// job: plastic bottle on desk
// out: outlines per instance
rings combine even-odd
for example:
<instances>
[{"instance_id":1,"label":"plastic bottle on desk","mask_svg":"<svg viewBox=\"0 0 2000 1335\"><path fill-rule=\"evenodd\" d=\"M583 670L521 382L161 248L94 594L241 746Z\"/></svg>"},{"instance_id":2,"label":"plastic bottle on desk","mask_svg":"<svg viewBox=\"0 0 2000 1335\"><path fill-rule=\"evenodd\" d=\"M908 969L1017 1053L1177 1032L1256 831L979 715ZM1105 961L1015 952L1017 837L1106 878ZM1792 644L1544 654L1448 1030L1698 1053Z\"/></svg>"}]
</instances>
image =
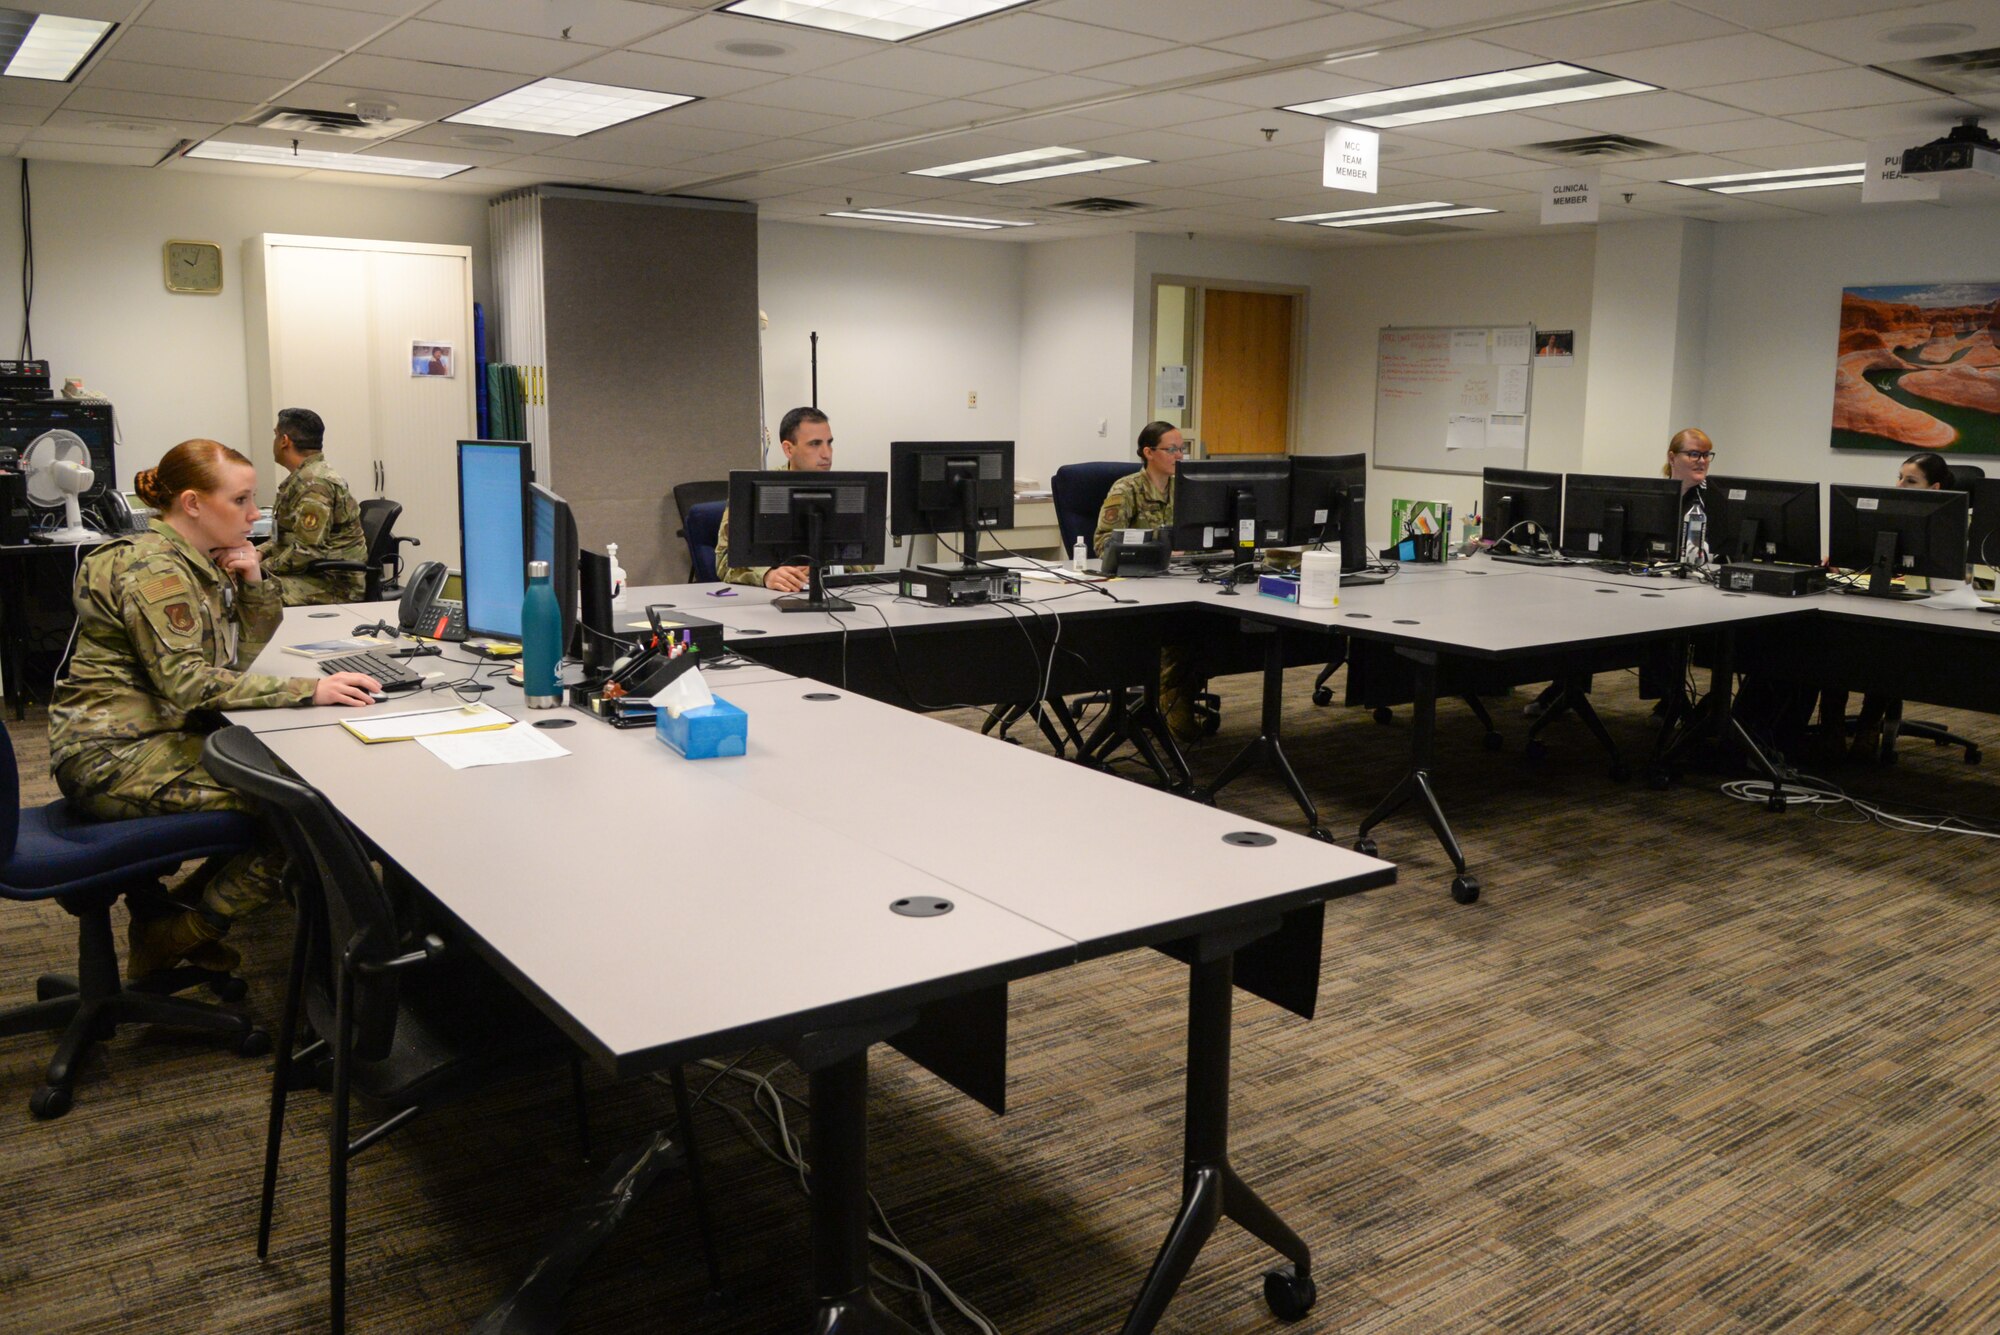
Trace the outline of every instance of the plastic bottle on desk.
<instances>
[{"instance_id":1,"label":"plastic bottle on desk","mask_svg":"<svg viewBox=\"0 0 2000 1335\"><path fill-rule=\"evenodd\" d=\"M623 610L627 607L626 590L627 575L618 558L618 543L607 543L606 548L610 569L612 589L612 610Z\"/></svg>"},{"instance_id":2,"label":"plastic bottle on desk","mask_svg":"<svg viewBox=\"0 0 2000 1335\"><path fill-rule=\"evenodd\" d=\"M1080 573L1084 570L1087 551L1085 539L1080 535L1074 541L1072 552L1072 568Z\"/></svg>"},{"instance_id":3,"label":"plastic bottle on desk","mask_svg":"<svg viewBox=\"0 0 2000 1335\"><path fill-rule=\"evenodd\" d=\"M562 702L557 666L561 655L561 615L551 580L549 562L531 561L528 566L528 581L522 607L523 687L528 708L553 708Z\"/></svg>"}]
</instances>

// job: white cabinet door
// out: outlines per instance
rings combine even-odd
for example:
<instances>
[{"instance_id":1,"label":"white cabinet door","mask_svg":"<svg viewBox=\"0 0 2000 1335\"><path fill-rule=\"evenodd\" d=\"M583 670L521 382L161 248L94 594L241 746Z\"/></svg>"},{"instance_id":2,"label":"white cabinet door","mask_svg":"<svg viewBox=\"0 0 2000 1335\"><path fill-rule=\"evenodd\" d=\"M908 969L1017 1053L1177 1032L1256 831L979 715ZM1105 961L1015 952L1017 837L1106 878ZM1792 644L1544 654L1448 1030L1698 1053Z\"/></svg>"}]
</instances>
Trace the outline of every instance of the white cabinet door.
<instances>
[{"instance_id":1,"label":"white cabinet door","mask_svg":"<svg viewBox=\"0 0 2000 1335\"><path fill-rule=\"evenodd\" d=\"M302 250L288 247L268 253L267 272L270 339L271 400L266 418L251 423L253 437L246 450L260 465L260 494L273 497L283 473L270 456L269 436L277 411L290 407L310 408L320 414L326 426L325 450L328 463L348 480L357 497L373 496L373 470L377 447L374 430L373 381L367 337L370 308L367 253L347 250Z\"/></svg>"}]
</instances>

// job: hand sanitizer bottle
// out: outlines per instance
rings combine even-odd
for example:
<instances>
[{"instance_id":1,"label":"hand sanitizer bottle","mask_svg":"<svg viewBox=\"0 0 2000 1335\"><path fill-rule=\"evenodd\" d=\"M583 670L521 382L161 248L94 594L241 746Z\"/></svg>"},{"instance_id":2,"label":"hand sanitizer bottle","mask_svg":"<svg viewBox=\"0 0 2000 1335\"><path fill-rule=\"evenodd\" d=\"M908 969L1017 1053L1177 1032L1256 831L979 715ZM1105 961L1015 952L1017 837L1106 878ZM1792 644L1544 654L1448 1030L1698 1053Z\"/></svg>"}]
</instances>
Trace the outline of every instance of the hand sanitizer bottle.
<instances>
[{"instance_id":1,"label":"hand sanitizer bottle","mask_svg":"<svg viewBox=\"0 0 2000 1335\"><path fill-rule=\"evenodd\" d=\"M612 610L624 610L627 604L626 595L627 574L619 561L617 543L607 543L606 550L610 565L610 573L612 588Z\"/></svg>"},{"instance_id":2,"label":"hand sanitizer bottle","mask_svg":"<svg viewBox=\"0 0 2000 1335\"><path fill-rule=\"evenodd\" d=\"M1072 552L1072 569L1082 573L1087 557L1087 547L1084 539L1080 534L1074 541Z\"/></svg>"}]
</instances>

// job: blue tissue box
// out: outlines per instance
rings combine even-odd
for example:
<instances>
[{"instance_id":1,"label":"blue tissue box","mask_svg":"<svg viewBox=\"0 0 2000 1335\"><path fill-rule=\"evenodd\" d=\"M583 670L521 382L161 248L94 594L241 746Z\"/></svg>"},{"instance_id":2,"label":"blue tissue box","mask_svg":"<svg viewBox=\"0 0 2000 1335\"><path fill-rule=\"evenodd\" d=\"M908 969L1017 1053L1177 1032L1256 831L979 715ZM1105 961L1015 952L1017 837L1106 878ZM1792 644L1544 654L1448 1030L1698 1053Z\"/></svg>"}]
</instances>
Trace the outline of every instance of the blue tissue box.
<instances>
[{"instance_id":1,"label":"blue tissue box","mask_svg":"<svg viewBox=\"0 0 2000 1335\"><path fill-rule=\"evenodd\" d=\"M1259 576L1259 586L1258 591L1261 595L1276 598L1296 604L1299 599L1299 581L1297 577L1289 574L1264 573Z\"/></svg>"},{"instance_id":2,"label":"blue tissue box","mask_svg":"<svg viewBox=\"0 0 2000 1335\"><path fill-rule=\"evenodd\" d=\"M687 711L676 718L663 708L656 712L656 729L659 739L687 759L697 759L744 755L747 747L747 713L720 697L715 697L713 704Z\"/></svg>"}]
</instances>

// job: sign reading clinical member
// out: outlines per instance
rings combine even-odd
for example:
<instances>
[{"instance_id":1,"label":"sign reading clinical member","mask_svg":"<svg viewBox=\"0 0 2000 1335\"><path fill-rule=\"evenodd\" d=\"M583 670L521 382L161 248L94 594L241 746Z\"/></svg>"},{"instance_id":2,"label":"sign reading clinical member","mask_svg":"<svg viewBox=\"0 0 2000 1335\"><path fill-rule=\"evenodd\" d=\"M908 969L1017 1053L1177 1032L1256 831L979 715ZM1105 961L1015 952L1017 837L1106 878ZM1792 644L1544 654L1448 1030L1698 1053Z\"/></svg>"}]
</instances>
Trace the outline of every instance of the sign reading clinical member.
<instances>
[{"instance_id":1,"label":"sign reading clinical member","mask_svg":"<svg viewBox=\"0 0 2000 1335\"><path fill-rule=\"evenodd\" d=\"M1543 225L1567 223L1594 223L1598 221L1601 194L1599 173L1593 169L1555 174L1544 181L1540 219Z\"/></svg>"},{"instance_id":2,"label":"sign reading clinical member","mask_svg":"<svg viewBox=\"0 0 2000 1335\"><path fill-rule=\"evenodd\" d=\"M1378 181L1379 133L1360 127L1336 124L1326 131L1323 172L1323 185L1328 188L1376 194Z\"/></svg>"}]
</instances>

